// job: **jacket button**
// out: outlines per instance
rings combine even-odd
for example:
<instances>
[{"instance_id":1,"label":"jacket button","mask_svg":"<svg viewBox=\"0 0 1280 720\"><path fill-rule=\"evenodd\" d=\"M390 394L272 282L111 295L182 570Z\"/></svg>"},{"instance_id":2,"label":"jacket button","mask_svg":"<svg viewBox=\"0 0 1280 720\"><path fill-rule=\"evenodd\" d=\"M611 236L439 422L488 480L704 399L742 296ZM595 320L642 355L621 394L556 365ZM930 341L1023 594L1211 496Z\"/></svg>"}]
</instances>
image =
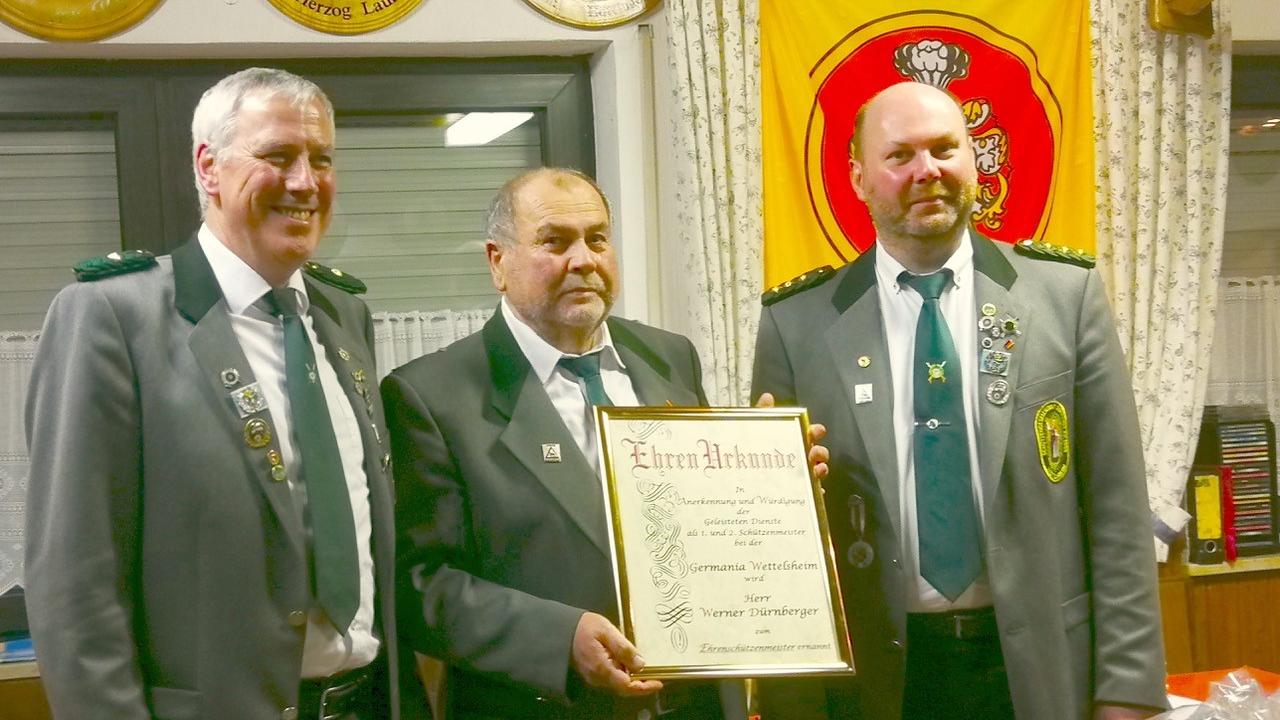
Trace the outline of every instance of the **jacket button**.
<instances>
[{"instance_id":1,"label":"jacket button","mask_svg":"<svg viewBox=\"0 0 1280 720\"><path fill-rule=\"evenodd\" d=\"M289 624L295 627L301 627L306 623L307 617L305 612L300 610L293 610L288 615L288 620Z\"/></svg>"},{"instance_id":2,"label":"jacket button","mask_svg":"<svg viewBox=\"0 0 1280 720\"><path fill-rule=\"evenodd\" d=\"M893 639L888 643L890 650L898 651L902 649L903 645L901 641L897 639Z\"/></svg>"},{"instance_id":3,"label":"jacket button","mask_svg":"<svg viewBox=\"0 0 1280 720\"><path fill-rule=\"evenodd\" d=\"M296 720L298 716L298 712L297 708L293 706L290 706L283 709L280 716L282 720Z\"/></svg>"}]
</instances>

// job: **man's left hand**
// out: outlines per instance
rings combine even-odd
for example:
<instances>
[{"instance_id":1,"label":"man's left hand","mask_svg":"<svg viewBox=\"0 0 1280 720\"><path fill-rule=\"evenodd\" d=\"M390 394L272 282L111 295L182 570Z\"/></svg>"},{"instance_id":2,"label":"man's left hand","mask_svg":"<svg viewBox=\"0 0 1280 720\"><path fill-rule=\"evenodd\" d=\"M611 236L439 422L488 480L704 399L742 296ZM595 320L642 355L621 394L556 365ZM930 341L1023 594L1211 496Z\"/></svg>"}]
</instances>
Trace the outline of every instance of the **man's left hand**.
<instances>
[{"instance_id":1,"label":"man's left hand","mask_svg":"<svg viewBox=\"0 0 1280 720\"><path fill-rule=\"evenodd\" d=\"M1158 714L1149 710L1127 706L1111 705L1096 705L1094 711L1093 720L1143 720L1153 717Z\"/></svg>"},{"instance_id":2,"label":"man's left hand","mask_svg":"<svg viewBox=\"0 0 1280 720\"><path fill-rule=\"evenodd\" d=\"M827 432L824 425L815 423L809 424L808 441L810 445L808 458L814 478L820 481L826 477L829 471L827 463L831 457L828 448L818 443L824 438ZM770 408L775 406L775 400L771 393L766 392L761 395L756 405L757 408Z\"/></svg>"}]
</instances>

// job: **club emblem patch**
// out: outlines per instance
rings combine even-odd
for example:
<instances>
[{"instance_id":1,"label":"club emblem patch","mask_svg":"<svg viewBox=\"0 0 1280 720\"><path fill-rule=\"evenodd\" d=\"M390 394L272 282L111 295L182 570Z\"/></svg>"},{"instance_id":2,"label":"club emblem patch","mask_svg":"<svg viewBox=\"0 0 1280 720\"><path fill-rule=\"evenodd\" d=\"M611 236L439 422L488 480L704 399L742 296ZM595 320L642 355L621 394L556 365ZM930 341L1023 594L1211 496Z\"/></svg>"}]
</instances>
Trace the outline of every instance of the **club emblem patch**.
<instances>
[{"instance_id":1,"label":"club emblem patch","mask_svg":"<svg viewBox=\"0 0 1280 720\"><path fill-rule=\"evenodd\" d=\"M1035 434L1040 462L1046 475L1051 482L1056 483L1060 482L1066 477L1070 462L1069 425L1066 407L1059 401L1055 400L1044 404L1037 411L1035 419Z\"/></svg>"}]
</instances>

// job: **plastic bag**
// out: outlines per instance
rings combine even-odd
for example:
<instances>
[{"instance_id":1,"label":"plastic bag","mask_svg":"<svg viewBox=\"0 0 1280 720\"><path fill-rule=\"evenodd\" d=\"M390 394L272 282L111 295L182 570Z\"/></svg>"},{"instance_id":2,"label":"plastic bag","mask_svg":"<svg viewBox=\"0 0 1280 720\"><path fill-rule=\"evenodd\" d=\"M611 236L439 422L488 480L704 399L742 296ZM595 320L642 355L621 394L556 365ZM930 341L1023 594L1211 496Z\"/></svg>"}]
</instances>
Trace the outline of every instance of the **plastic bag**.
<instances>
[{"instance_id":1,"label":"plastic bag","mask_svg":"<svg viewBox=\"0 0 1280 720\"><path fill-rule=\"evenodd\" d=\"M1157 716L1151 720L1280 720L1280 691L1268 698L1257 681L1246 670L1240 669L1230 673L1220 681L1210 683L1210 692L1205 702L1197 707L1183 707Z\"/></svg>"}]
</instances>

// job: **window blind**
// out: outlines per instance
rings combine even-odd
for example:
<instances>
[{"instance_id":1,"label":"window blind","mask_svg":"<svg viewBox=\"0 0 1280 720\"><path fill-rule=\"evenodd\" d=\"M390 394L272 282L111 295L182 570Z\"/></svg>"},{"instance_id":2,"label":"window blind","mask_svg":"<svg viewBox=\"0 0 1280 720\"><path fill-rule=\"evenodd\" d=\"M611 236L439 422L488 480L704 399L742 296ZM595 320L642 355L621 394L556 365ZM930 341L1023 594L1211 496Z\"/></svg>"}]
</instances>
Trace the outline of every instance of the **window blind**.
<instances>
[{"instance_id":1,"label":"window blind","mask_svg":"<svg viewBox=\"0 0 1280 720\"><path fill-rule=\"evenodd\" d=\"M108 127L85 127L44 120L41 130L15 128L0 121L0 331L39 329L50 301L60 288L74 281L71 266L84 258L121 249L114 131Z\"/></svg>"},{"instance_id":2,"label":"window blind","mask_svg":"<svg viewBox=\"0 0 1280 720\"><path fill-rule=\"evenodd\" d=\"M445 128L457 115L417 117L338 118L336 165L338 169L337 201L332 226L316 257L319 262L339 267L364 281L370 288L365 298L373 312L454 309L491 308L498 297L491 283L484 252L484 227L489 203L498 188L521 170L542 164L541 134L537 116L498 138L482 145L451 147L445 145Z\"/></svg>"}]
</instances>

